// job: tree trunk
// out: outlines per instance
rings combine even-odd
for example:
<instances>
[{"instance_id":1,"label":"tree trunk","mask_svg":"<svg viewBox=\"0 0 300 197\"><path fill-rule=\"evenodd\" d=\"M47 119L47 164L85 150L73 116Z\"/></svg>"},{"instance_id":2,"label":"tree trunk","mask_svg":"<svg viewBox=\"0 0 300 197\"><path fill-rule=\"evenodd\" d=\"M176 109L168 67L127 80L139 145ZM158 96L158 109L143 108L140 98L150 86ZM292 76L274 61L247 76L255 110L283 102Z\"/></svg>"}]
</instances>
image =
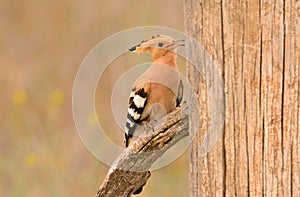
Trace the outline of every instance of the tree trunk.
<instances>
[{"instance_id":1,"label":"tree trunk","mask_svg":"<svg viewBox=\"0 0 300 197\"><path fill-rule=\"evenodd\" d=\"M210 152L204 156L199 156L199 150L207 128L209 124L209 95L203 77L190 65L187 72L190 82L197 92L201 111L200 116L200 122L190 152L190 196L300 196L300 81L300 0L294 0L261 1L255 0L236 1L232 0L224 1L204 0L184 0L185 28L188 35L198 40L219 66L225 87L225 120L223 134ZM203 57L192 50L191 54L192 58L199 58Z\"/></svg>"}]
</instances>

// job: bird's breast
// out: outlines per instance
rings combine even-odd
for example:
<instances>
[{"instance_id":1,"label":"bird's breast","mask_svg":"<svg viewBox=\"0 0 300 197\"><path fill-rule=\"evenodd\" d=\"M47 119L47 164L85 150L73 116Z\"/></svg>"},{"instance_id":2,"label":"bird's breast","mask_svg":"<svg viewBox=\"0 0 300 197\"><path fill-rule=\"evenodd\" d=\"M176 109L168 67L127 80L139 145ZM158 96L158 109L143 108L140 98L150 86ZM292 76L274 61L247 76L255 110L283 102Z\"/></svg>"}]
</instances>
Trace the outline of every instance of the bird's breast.
<instances>
[{"instance_id":1,"label":"bird's breast","mask_svg":"<svg viewBox=\"0 0 300 197\"><path fill-rule=\"evenodd\" d=\"M152 83L156 83L168 88L169 89L176 95L178 94L178 89L180 81L180 75L179 71L175 68L168 65L163 64L159 63L153 63L147 71L146 71L139 77L135 83L135 86L140 86L141 84Z\"/></svg>"}]
</instances>

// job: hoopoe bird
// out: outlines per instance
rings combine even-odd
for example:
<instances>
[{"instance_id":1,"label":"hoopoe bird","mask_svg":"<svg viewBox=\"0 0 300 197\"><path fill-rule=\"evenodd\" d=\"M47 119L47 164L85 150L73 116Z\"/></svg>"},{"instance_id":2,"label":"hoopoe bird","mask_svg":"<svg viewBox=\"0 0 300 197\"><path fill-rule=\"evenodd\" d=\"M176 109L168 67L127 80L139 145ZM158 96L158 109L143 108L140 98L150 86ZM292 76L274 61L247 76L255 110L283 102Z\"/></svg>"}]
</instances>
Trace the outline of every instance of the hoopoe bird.
<instances>
[{"instance_id":1,"label":"hoopoe bird","mask_svg":"<svg viewBox=\"0 0 300 197\"><path fill-rule=\"evenodd\" d=\"M154 123L162 119L166 115L175 109L181 103L183 95L183 84L177 67L176 60L177 56L175 52L175 49L180 46L184 46L184 40L176 40L171 37L163 35L156 35L151 38L142 41L128 50L139 54L145 52L150 52L152 56L152 63L148 70L147 70L136 80L130 93L128 110L125 131L125 146L128 147L132 140L141 135L138 128L141 127L150 126ZM142 187L133 193L137 194L142 191Z\"/></svg>"}]
</instances>

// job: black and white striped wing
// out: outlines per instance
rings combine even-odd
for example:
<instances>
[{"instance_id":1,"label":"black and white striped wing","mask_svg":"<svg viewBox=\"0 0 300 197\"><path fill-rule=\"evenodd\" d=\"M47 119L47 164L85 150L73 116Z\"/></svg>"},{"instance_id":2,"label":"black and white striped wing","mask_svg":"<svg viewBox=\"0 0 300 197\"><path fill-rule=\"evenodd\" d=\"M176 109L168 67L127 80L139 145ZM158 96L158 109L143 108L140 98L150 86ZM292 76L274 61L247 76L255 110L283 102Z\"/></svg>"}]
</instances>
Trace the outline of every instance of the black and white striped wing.
<instances>
[{"instance_id":1,"label":"black and white striped wing","mask_svg":"<svg viewBox=\"0 0 300 197\"><path fill-rule=\"evenodd\" d=\"M183 97L183 84L182 79L180 79L180 83L179 84L177 96L176 101L176 107L177 107L181 104Z\"/></svg>"},{"instance_id":2,"label":"black and white striped wing","mask_svg":"<svg viewBox=\"0 0 300 197\"><path fill-rule=\"evenodd\" d=\"M128 147L129 143L129 139L132 137L137 125L141 120L142 115L144 110L147 103L147 93L145 89L146 88L138 88L140 89L133 88L131 93L130 93L128 110L127 115L125 130L125 146Z\"/></svg>"}]
</instances>

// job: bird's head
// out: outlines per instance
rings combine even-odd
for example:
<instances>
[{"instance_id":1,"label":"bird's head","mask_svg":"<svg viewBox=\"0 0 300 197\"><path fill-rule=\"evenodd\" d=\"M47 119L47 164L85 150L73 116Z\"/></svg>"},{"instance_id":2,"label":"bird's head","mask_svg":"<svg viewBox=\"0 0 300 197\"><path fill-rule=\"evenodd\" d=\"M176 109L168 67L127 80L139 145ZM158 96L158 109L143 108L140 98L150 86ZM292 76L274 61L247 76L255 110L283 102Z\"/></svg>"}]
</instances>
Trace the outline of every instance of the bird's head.
<instances>
[{"instance_id":1,"label":"bird's head","mask_svg":"<svg viewBox=\"0 0 300 197\"><path fill-rule=\"evenodd\" d=\"M132 51L138 53L138 54L144 52L149 52L151 53L153 58L158 58L163 56L167 54L168 53L175 53L175 49L180 46L184 46L185 45L184 40L176 40L173 38L169 36L163 35L155 35L148 39L141 41L141 43L130 48L129 51Z\"/></svg>"}]
</instances>

